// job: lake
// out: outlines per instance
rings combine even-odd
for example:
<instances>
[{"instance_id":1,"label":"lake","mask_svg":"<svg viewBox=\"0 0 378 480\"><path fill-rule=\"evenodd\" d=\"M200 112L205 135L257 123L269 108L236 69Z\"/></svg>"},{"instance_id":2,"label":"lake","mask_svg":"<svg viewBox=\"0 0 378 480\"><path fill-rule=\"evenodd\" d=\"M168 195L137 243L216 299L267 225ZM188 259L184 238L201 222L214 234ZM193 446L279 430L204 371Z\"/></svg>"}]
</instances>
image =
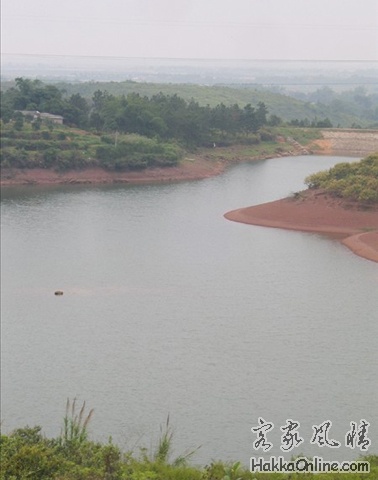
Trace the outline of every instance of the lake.
<instances>
[{"instance_id":1,"label":"lake","mask_svg":"<svg viewBox=\"0 0 378 480\"><path fill-rule=\"evenodd\" d=\"M275 426L267 438L274 444L268 455L281 455L281 428L288 418L300 422L299 432L305 442L286 456L302 453L340 460L358 458L361 450L346 448L344 438L352 421L359 423L362 418L371 423L368 435L372 443L369 453L378 453L377 397L378 265L358 257L334 239L319 235L246 225L227 221L222 215L229 210L282 198L304 188L303 177L350 158L307 156L267 160L238 166L217 177L194 182L144 186L4 187L2 195L2 430L39 424L47 436L59 435L67 396L96 409L90 425L90 438L106 441L110 437L124 449L135 449L137 444L153 448L168 414L175 431L174 444L176 455L201 445L192 462L203 465L215 459L249 461L249 456L263 454L252 447L257 435L251 431L261 417ZM329 437L341 442L340 449L320 448L310 442L314 426L331 419ZM57 289L65 291L62 297L53 296Z\"/></svg>"}]
</instances>

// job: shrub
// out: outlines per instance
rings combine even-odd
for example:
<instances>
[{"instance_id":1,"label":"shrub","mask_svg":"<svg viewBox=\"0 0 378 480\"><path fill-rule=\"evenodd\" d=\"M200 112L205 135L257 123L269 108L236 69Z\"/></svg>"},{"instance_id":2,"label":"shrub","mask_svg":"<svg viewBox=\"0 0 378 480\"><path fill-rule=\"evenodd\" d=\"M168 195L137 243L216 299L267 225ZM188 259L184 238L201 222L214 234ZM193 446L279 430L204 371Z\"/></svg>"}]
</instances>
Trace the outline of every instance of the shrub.
<instances>
[{"instance_id":1,"label":"shrub","mask_svg":"<svg viewBox=\"0 0 378 480\"><path fill-rule=\"evenodd\" d=\"M101 161L101 165L105 168L117 170L122 170L129 169L133 170L138 169L143 169L154 166L171 166L176 165L180 157L180 150L175 145L158 142L157 140L144 138L134 135L125 140L120 141L118 145L101 145L96 148L96 156Z\"/></svg>"},{"instance_id":2,"label":"shrub","mask_svg":"<svg viewBox=\"0 0 378 480\"><path fill-rule=\"evenodd\" d=\"M56 135L57 140L66 140L67 136L64 132L58 132Z\"/></svg>"},{"instance_id":3,"label":"shrub","mask_svg":"<svg viewBox=\"0 0 378 480\"><path fill-rule=\"evenodd\" d=\"M305 179L306 184L311 188L321 188L334 194L343 197L366 202L378 202L378 153L367 157L359 162L354 162L349 164L344 162L336 165L328 171L321 172L311 175Z\"/></svg>"},{"instance_id":4,"label":"shrub","mask_svg":"<svg viewBox=\"0 0 378 480\"><path fill-rule=\"evenodd\" d=\"M310 188L318 188L323 187L325 183L328 179L329 175L328 171L323 171L311 175L307 177L306 176L305 182L308 186Z\"/></svg>"},{"instance_id":5,"label":"shrub","mask_svg":"<svg viewBox=\"0 0 378 480\"><path fill-rule=\"evenodd\" d=\"M275 138L274 134L267 130L260 130L259 132L261 140L264 141L273 141Z\"/></svg>"},{"instance_id":6,"label":"shrub","mask_svg":"<svg viewBox=\"0 0 378 480\"><path fill-rule=\"evenodd\" d=\"M41 132L41 135L43 139L47 140L51 139L51 133L49 131L45 130Z\"/></svg>"},{"instance_id":7,"label":"shrub","mask_svg":"<svg viewBox=\"0 0 378 480\"><path fill-rule=\"evenodd\" d=\"M43 155L43 165L45 168L49 168L53 166L56 162L58 158L58 152L56 149L52 148L46 150Z\"/></svg>"},{"instance_id":8,"label":"shrub","mask_svg":"<svg viewBox=\"0 0 378 480\"><path fill-rule=\"evenodd\" d=\"M49 480L54 477L62 468L63 460L49 441L45 440L40 433L41 428L37 427L31 428L28 427L14 431L10 436L1 436L1 478L8 479L16 479Z\"/></svg>"}]
</instances>

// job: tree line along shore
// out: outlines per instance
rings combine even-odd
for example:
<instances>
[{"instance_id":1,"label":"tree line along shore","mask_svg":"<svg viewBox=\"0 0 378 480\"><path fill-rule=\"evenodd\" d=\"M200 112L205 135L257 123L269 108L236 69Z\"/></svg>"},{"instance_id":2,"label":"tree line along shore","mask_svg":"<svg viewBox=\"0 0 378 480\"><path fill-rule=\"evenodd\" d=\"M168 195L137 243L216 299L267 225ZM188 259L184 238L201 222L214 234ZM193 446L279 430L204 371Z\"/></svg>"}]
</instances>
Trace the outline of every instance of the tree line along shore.
<instances>
[{"instance_id":1,"label":"tree line along shore","mask_svg":"<svg viewBox=\"0 0 378 480\"><path fill-rule=\"evenodd\" d=\"M195 153L200 149L222 148L242 145L249 148L249 156L279 155L286 152L297 151L299 146L321 137L320 129L332 127L332 122L327 118L320 119L316 116L306 120L296 118L289 120L280 117L271 111L275 111L274 102L270 102L271 108L263 101L273 94L242 89L243 93L255 102L204 104L192 98L188 100L174 93L157 92L147 96L132 91L125 94L115 94L101 89L101 83L89 98L77 93L70 94L54 85L45 84L38 80L17 78L14 83L1 91L1 166L5 169L25 169L42 168L63 171L99 167L109 171L121 172L151 168L177 166L189 153ZM300 117L301 110L297 104L296 111ZM198 86L197 95L201 95L202 89ZM229 89L238 98L236 89ZM108 88L114 90L115 86L106 84ZM287 102L293 100L281 95Z\"/></svg>"},{"instance_id":2,"label":"tree line along shore","mask_svg":"<svg viewBox=\"0 0 378 480\"><path fill-rule=\"evenodd\" d=\"M238 104L230 105L202 106L194 100L186 101L177 95L156 94L149 98L133 93L116 96L100 90L96 91L91 99L86 99L77 94L65 99L62 91L51 85L45 85L38 81L18 78L14 87L2 92L1 112L1 166L6 169L15 168L24 169L43 168L61 171L100 167L106 170L115 172L142 170L149 168L177 166L188 152L193 153L202 148L227 147L240 144L250 147L258 152L262 150L273 151L277 133L269 129L277 126L277 117L270 115L263 101L254 106L249 103L240 108ZM315 131L308 130L307 135L315 139L319 134Z\"/></svg>"},{"instance_id":3,"label":"tree line along shore","mask_svg":"<svg viewBox=\"0 0 378 480\"><path fill-rule=\"evenodd\" d=\"M3 170L3 180L20 170L45 169L60 173L100 168L108 172L121 173L146 170L156 168L181 166L185 159L206 160L211 171L213 163L231 163L238 160L327 151L340 151L339 139L344 135L342 142L346 151L353 155L372 152L377 142L377 130L348 132L325 133L324 128L333 127L328 118L307 120L292 119L288 121L271 112L264 102L267 92L250 92L250 97L256 99L256 104L221 103L204 105L194 99L186 100L175 93L170 94L159 92L148 96L133 92L116 95L100 88L93 91L91 97L84 97L79 93L68 94L54 85L45 84L38 80L17 78L13 85L1 91L1 166ZM363 133L365 150L359 137ZM115 90L113 84L107 86ZM352 135L352 141L346 142ZM360 145L356 150L356 142Z\"/></svg>"}]
</instances>

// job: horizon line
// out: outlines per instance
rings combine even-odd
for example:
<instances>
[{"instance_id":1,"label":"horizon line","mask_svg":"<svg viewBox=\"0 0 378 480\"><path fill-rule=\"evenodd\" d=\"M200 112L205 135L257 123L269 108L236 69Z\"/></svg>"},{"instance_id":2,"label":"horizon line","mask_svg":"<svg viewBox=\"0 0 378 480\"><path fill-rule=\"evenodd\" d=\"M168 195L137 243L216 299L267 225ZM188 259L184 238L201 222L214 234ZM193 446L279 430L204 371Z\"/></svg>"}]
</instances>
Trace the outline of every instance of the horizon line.
<instances>
[{"instance_id":1,"label":"horizon line","mask_svg":"<svg viewBox=\"0 0 378 480\"><path fill-rule=\"evenodd\" d=\"M1 56L47 57L60 58L64 57L75 58L101 59L112 60L159 60L182 61L214 61L245 62L257 62L266 63L270 62L279 63L289 62L298 63L378 63L378 60L356 59L301 59L287 58L283 59L273 58L270 59L266 58L262 59L256 58L215 58L207 57L209 58L187 57L142 57L103 55L83 55L35 53L14 53L2 52Z\"/></svg>"}]
</instances>

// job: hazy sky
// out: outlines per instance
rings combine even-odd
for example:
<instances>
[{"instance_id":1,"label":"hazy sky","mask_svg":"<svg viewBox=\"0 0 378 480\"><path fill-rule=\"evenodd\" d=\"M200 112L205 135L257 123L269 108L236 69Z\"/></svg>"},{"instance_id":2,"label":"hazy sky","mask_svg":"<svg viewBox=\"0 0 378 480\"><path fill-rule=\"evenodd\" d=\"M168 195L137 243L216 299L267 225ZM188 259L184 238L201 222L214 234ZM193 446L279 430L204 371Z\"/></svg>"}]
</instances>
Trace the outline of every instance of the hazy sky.
<instances>
[{"instance_id":1,"label":"hazy sky","mask_svg":"<svg viewBox=\"0 0 378 480\"><path fill-rule=\"evenodd\" d=\"M352 60L378 61L378 0L1 0L2 26L1 53L20 54L179 58L265 59Z\"/></svg>"}]
</instances>

